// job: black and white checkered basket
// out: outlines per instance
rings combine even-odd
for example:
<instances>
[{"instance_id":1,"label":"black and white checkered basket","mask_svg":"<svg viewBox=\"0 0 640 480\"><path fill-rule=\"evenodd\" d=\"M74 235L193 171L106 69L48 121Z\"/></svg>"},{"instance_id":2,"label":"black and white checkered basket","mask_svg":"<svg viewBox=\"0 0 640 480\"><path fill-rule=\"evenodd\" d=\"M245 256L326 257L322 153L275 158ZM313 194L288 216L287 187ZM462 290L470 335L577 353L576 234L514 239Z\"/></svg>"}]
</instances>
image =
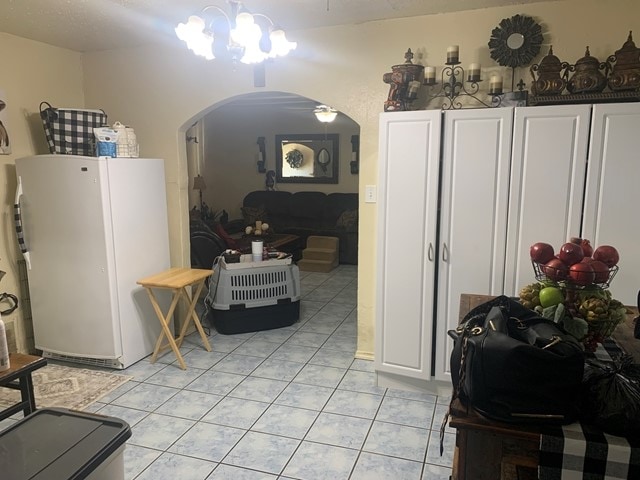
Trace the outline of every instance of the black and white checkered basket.
<instances>
[{"instance_id":1,"label":"black and white checkered basket","mask_svg":"<svg viewBox=\"0 0 640 480\"><path fill-rule=\"evenodd\" d=\"M40 103L40 116L42 120L50 153L91 156L95 156L95 146L93 128L107 125L107 114L102 110L63 108L55 108L45 101Z\"/></svg>"}]
</instances>

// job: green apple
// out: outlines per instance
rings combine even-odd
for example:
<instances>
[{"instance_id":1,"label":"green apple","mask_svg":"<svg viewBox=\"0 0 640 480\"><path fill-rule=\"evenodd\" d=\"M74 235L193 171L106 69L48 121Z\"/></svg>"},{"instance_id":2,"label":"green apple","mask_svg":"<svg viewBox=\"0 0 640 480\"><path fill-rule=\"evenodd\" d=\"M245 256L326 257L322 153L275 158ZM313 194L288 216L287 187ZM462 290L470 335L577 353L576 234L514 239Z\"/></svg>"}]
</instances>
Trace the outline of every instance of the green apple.
<instances>
[{"instance_id":1,"label":"green apple","mask_svg":"<svg viewBox=\"0 0 640 480\"><path fill-rule=\"evenodd\" d=\"M563 291L556 287L546 287L541 289L539 293L540 303L543 308L545 308L557 305L564 301L564 296Z\"/></svg>"}]
</instances>

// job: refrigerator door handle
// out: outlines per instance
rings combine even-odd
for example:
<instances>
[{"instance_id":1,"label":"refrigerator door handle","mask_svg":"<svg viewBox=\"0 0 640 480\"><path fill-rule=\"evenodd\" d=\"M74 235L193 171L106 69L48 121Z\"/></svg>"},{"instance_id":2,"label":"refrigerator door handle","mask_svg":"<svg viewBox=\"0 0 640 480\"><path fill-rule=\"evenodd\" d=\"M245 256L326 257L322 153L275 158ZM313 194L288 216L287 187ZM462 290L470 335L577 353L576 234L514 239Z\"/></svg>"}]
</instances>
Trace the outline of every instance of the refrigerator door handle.
<instances>
[{"instance_id":1,"label":"refrigerator door handle","mask_svg":"<svg viewBox=\"0 0 640 480\"><path fill-rule=\"evenodd\" d=\"M25 260L28 271L31 270L30 255L26 246L22 224L22 220L20 202L20 198L23 194L22 188L21 177L18 177L18 181L17 186L14 204L14 222L19 246Z\"/></svg>"}]
</instances>

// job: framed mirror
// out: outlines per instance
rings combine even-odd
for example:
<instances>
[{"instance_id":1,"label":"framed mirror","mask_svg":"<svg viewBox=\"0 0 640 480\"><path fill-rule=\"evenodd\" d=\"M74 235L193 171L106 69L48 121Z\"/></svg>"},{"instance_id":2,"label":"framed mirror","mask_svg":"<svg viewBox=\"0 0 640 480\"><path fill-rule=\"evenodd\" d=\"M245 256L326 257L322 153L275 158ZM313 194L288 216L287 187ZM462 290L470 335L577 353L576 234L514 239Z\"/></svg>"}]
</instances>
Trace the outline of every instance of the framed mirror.
<instances>
[{"instance_id":1,"label":"framed mirror","mask_svg":"<svg viewBox=\"0 0 640 480\"><path fill-rule=\"evenodd\" d=\"M275 139L276 151L276 181L283 183L323 183L334 184L338 183L339 161L339 134L291 134L289 135L276 135Z\"/></svg>"},{"instance_id":2,"label":"framed mirror","mask_svg":"<svg viewBox=\"0 0 640 480\"><path fill-rule=\"evenodd\" d=\"M530 17L522 15L516 15L510 18L501 20L498 27L494 28L488 43L491 57L500 65L514 68L526 65L532 61L539 52L543 39L541 26Z\"/></svg>"}]
</instances>

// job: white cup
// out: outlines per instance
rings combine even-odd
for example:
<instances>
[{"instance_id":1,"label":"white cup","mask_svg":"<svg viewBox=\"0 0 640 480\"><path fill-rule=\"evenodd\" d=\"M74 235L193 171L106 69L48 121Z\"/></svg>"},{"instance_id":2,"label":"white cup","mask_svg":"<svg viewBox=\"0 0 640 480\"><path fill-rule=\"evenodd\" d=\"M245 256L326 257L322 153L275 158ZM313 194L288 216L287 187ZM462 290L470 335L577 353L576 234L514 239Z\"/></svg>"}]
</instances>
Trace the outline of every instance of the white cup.
<instances>
[{"instance_id":1,"label":"white cup","mask_svg":"<svg viewBox=\"0 0 640 480\"><path fill-rule=\"evenodd\" d=\"M264 242L261 240L253 240L252 243L252 254L253 260L254 262L261 261L262 261L263 257L263 246Z\"/></svg>"}]
</instances>

